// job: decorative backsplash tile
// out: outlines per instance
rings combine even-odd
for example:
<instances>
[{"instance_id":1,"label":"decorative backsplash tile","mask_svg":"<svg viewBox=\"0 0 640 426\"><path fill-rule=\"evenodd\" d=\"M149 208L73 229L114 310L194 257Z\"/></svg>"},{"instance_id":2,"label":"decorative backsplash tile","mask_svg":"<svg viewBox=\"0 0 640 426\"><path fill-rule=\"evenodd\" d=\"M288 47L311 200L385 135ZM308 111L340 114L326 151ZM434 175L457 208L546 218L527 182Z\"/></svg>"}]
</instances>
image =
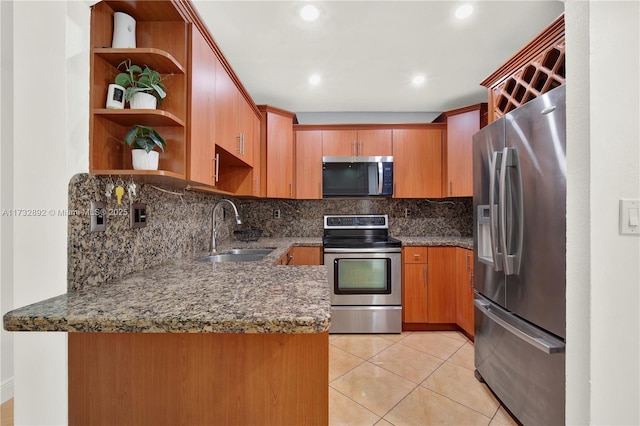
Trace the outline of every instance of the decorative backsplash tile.
<instances>
[{"instance_id":1,"label":"decorative backsplash tile","mask_svg":"<svg viewBox=\"0 0 640 426\"><path fill-rule=\"evenodd\" d=\"M210 249L211 242L212 210L217 201L223 197L213 194L161 188L148 184L136 183L136 194L132 201L147 203L147 227L136 229L130 228L129 205L132 200L127 190L129 181L117 182L109 177L78 174L71 179L69 186L69 211L79 213L68 217L68 289L73 290L119 278L129 273L146 269L177 257L191 256ZM263 228L263 237L322 237L323 214L388 214L390 218L390 234L400 236L472 236L472 198L457 198L437 200L413 199L357 199L305 200L243 199L231 198L238 208L243 224L237 226L228 206L224 208L227 214L219 233L219 241L231 239L233 229L248 228ZM107 202L107 226L105 232L91 232L88 210L92 200ZM109 199L105 194L108 182L122 183L125 188L121 206L117 204L114 192ZM280 219L274 219L274 210L280 210ZM411 210L410 218L405 218L405 209Z\"/></svg>"}]
</instances>

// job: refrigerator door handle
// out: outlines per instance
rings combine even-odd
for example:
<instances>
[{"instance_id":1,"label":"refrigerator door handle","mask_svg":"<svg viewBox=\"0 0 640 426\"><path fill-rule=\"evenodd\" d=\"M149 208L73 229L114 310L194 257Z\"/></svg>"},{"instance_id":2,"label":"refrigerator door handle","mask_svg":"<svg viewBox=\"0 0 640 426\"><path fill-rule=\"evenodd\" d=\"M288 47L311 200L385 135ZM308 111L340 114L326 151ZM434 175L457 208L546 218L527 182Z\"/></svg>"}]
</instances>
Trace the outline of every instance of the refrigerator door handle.
<instances>
[{"instance_id":1,"label":"refrigerator door handle","mask_svg":"<svg viewBox=\"0 0 640 426\"><path fill-rule=\"evenodd\" d=\"M538 330L509 314L504 313L502 310L492 309L491 303L485 301L480 299L474 299L474 306L480 310L484 315L506 330L542 352L549 354L557 353L561 353L565 351L565 343L561 340Z\"/></svg>"},{"instance_id":2,"label":"refrigerator door handle","mask_svg":"<svg viewBox=\"0 0 640 426\"><path fill-rule=\"evenodd\" d=\"M502 155L499 184L498 219L498 225L500 229L500 243L505 274L510 275L518 274L519 270L522 249L523 213L522 181L519 167L519 163L517 150L510 148L504 148ZM515 184L513 180L509 181L510 185L517 185L517 188L507 188L507 176L508 168L515 168ZM507 240L511 241L511 235L506 232L509 230L515 234L516 240L514 252L510 254ZM507 189L512 196L509 198L512 223L507 224ZM514 212L518 217L513 217Z\"/></svg>"},{"instance_id":3,"label":"refrigerator door handle","mask_svg":"<svg viewBox=\"0 0 640 426\"><path fill-rule=\"evenodd\" d=\"M489 206L489 223L491 246L491 251L493 262L493 269L496 271L503 271L503 262L501 254L498 247L498 237L496 216L498 208L495 202L496 176L499 170L498 165L502 163L502 159L503 153L494 150L490 170Z\"/></svg>"}]
</instances>

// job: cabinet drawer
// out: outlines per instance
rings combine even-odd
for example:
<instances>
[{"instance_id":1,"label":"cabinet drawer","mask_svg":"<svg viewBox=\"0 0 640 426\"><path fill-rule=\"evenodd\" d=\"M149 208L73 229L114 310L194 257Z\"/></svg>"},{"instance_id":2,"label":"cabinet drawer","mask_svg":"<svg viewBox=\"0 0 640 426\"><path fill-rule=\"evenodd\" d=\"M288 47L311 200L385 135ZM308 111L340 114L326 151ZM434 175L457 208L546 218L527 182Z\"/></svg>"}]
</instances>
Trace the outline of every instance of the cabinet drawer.
<instances>
[{"instance_id":1,"label":"cabinet drawer","mask_svg":"<svg viewBox=\"0 0 640 426\"><path fill-rule=\"evenodd\" d=\"M427 247L405 247L403 250L403 263L427 263Z\"/></svg>"}]
</instances>

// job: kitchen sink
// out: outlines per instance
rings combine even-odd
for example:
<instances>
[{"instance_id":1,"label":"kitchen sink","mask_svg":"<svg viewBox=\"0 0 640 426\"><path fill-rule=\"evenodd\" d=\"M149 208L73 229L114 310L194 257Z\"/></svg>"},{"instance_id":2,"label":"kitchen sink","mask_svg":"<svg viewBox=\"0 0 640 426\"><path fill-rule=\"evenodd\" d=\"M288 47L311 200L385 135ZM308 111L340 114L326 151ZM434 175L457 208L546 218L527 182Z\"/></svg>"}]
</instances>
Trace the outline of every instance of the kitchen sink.
<instances>
[{"instance_id":1,"label":"kitchen sink","mask_svg":"<svg viewBox=\"0 0 640 426\"><path fill-rule=\"evenodd\" d=\"M267 248L265 249L233 249L216 254L195 259L198 261L207 262L246 262L259 261L274 250L271 248Z\"/></svg>"}]
</instances>

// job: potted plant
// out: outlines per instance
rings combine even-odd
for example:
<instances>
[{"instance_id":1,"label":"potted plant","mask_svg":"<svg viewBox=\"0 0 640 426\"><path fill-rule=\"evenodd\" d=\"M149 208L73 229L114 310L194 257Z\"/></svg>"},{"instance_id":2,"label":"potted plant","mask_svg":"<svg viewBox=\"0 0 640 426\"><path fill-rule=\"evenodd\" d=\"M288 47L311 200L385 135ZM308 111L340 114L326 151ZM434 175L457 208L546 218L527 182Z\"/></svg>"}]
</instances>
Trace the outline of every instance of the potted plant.
<instances>
[{"instance_id":1,"label":"potted plant","mask_svg":"<svg viewBox=\"0 0 640 426\"><path fill-rule=\"evenodd\" d=\"M132 147L132 161L134 170L158 170L159 153L153 149L158 146L163 153L166 146L166 142L157 131L150 127L141 125L136 125L127 131L124 140L125 144Z\"/></svg>"},{"instance_id":2,"label":"potted plant","mask_svg":"<svg viewBox=\"0 0 640 426\"><path fill-rule=\"evenodd\" d=\"M118 68L124 67L125 72L118 74L115 79L115 83L126 88L125 99L130 102L130 107L136 109L155 109L162 101L166 96L166 89L163 82L163 79L159 72L151 69L146 64L143 68L138 65L132 64L131 60L125 60L118 65Z\"/></svg>"}]
</instances>

